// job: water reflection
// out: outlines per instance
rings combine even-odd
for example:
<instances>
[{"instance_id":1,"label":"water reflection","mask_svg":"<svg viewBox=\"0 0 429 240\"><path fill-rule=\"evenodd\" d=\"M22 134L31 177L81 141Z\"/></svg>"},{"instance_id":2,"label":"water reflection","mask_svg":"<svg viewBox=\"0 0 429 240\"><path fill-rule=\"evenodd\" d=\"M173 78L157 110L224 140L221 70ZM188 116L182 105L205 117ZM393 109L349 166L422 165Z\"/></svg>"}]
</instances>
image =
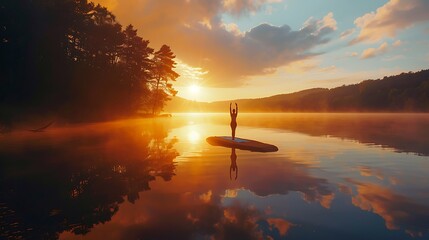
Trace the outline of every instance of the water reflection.
<instances>
[{"instance_id":1,"label":"water reflection","mask_svg":"<svg viewBox=\"0 0 429 240\"><path fill-rule=\"evenodd\" d=\"M148 196L135 206L134 209L149 209L143 219L141 215L135 216L131 214L123 215L123 220L116 219L115 224L108 225L100 225L98 229L88 235L88 239L103 239L107 236L117 239L264 239L264 233L260 226L262 222L266 222L264 213L255 208L250 205L241 203L237 201L226 206L222 206L220 197L208 193L203 196L196 196L192 194L166 194L158 193L156 198Z\"/></svg>"},{"instance_id":2,"label":"water reflection","mask_svg":"<svg viewBox=\"0 0 429 240\"><path fill-rule=\"evenodd\" d=\"M8 148L2 147L0 153L0 177L1 237L13 239L54 239L59 237L59 233L69 231L75 234L87 234L96 224L109 222L113 215L117 213L125 198L132 203L138 200L141 192L151 189L149 183L160 177L166 181L170 180L174 174L175 165L173 161L178 154L173 148L175 140L166 140L167 133L159 128L155 128L153 132L129 132L123 128L108 128L104 126L99 129L93 128L79 129L77 133L65 132L56 132L53 139L46 135L36 136L38 141L27 142Z\"/></svg>"},{"instance_id":3,"label":"water reflection","mask_svg":"<svg viewBox=\"0 0 429 240\"><path fill-rule=\"evenodd\" d=\"M422 155L429 156L429 114L396 114L382 113L376 114L366 113L351 113L347 114L341 113L321 113L303 113L301 114L245 114L240 120L240 125L256 127L282 129L307 134L313 136L331 136L343 139L350 139L358 141L365 144L378 145L384 147L393 148L399 152L413 152Z\"/></svg>"},{"instance_id":4,"label":"water reflection","mask_svg":"<svg viewBox=\"0 0 429 240\"><path fill-rule=\"evenodd\" d=\"M424 233L429 230L429 207L419 203L403 195L397 193L386 187L377 184L357 182L353 182L355 185L358 193L352 197L352 201L353 205L363 210L373 212L380 216L384 219L387 229L392 230L404 230L413 237L422 237Z\"/></svg>"},{"instance_id":5,"label":"water reflection","mask_svg":"<svg viewBox=\"0 0 429 240\"><path fill-rule=\"evenodd\" d=\"M343 119L328 123L330 117L276 116L254 115L250 118L243 117L240 123L240 137L251 138L278 145L280 151L273 153L261 153L212 146L202 140L209 136L229 134L229 115L198 115L197 116L100 124L50 130L42 134L14 133L0 140L0 238L44 239L48 238L75 239L78 233L82 239L311 239L394 239L427 238L429 215L427 178L428 157L395 152L393 149L367 145L366 141L383 145L388 142L392 148L408 146L407 139L416 144L419 153L429 142L422 142L426 136L410 136L416 132L427 133L423 118L408 130L405 123L411 119L386 120L387 128L380 129L381 120L370 116ZM404 136L398 136L398 131L388 132L399 124L403 128ZM238 157L240 161L240 177L238 177ZM389 141L389 133L395 139ZM349 130L346 125L350 126L356 130Z\"/></svg>"},{"instance_id":6,"label":"water reflection","mask_svg":"<svg viewBox=\"0 0 429 240\"><path fill-rule=\"evenodd\" d=\"M236 180L238 176L238 172L237 159L236 150L235 148L231 148L231 153L230 158L231 162L230 169L230 178L232 181L232 177L231 172L235 172L235 180Z\"/></svg>"}]
</instances>

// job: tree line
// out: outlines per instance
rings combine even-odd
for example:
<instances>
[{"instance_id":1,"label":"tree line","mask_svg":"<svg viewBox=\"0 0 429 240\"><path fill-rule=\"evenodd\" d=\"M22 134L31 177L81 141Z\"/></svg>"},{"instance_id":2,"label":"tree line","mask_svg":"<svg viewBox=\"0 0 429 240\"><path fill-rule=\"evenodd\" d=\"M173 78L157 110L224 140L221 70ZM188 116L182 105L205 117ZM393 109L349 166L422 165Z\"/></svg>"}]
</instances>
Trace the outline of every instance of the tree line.
<instances>
[{"instance_id":1,"label":"tree line","mask_svg":"<svg viewBox=\"0 0 429 240\"><path fill-rule=\"evenodd\" d=\"M283 94L257 99L246 99L232 100L239 104L242 111L253 112L429 112L429 70L422 70L417 72L402 73L394 76L386 76L381 79L371 80L365 80L358 84L346 85L330 89L324 88L318 88L310 89L288 94ZM167 110L174 111L208 112L212 111L217 112L225 112L228 106L230 101L225 101L210 103L204 103L187 101L176 97L167 107Z\"/></svg>"},{"instance_id":2,"label":"tree line","mask_svg":"<svg viewBox=\"0 0 429 240\"><path fill-rule=\"evenodd\" d=\"M155 114L160 113L169 97L177 93L172 84L179 76L175 71L175 56L169 46L163 45L158 51L149 47L149 41L139 36L136 29L131 25L124 27L118 22L113 14L104 7L84 0L0 0L0 121L5 124L33 117L48 116L60 118L69 121L84 121L105 120L130 116L140 112Z\"/></svg>"}]
</instances>

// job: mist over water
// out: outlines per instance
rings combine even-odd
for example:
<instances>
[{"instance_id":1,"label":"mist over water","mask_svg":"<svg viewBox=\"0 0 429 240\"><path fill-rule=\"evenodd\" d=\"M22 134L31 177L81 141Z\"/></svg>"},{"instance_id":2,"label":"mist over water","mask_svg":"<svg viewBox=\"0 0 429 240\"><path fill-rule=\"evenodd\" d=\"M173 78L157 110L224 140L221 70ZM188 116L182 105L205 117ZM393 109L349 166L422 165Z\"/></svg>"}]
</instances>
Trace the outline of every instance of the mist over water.
<instances>
[{"instance_id":1,"label":"mist over water","mask_svg":"<svg viewBox=\"0 0 429 240\"><path fill-rule=\"evenodd\" d=\"M275 145L279 148L278 152L262 153L239 150L209 145L205 140L208 136L229 136L229 114L177 114L170 118L138 119L107 123L80 125L65 127L53 127L42 133L14 132L0 136L0 212L1 237L9 238L40 239L48 238L73 239L77 237L85 239L294 239L426 239L429 231L429 192L427 170L429 166L429 114L296 114L239 114L238 119L237 137L251 139Z\"/></svg>"}]
</instances>

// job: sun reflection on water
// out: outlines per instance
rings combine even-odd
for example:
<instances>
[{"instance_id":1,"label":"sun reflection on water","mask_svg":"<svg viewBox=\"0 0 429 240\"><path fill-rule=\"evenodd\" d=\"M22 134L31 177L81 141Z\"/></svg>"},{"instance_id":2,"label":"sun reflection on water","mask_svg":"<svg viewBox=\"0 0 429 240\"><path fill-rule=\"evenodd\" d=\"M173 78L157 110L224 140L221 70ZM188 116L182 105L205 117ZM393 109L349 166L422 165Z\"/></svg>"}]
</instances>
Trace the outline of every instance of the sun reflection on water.
<instances>
[{"instance_id":1,"label":"sun reflection on water","mask_svg":"<svg viewBox=\"0 0 429 240\"><path fill-rule=\"evenodd\" d=\"M198 131L197 133L197 131L193 129L189 131L188 135L188 139L191 144L196 144L200 141L201 137L199 133Z\"/></svg>"}]
</instances>

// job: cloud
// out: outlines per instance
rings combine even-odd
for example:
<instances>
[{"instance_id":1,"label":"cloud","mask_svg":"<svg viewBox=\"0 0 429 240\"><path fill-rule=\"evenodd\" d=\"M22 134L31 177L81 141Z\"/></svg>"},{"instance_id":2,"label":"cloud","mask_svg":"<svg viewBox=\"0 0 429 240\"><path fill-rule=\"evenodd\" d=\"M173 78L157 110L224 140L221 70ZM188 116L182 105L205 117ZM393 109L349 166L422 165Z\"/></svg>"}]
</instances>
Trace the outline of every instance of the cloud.
<instances>
[{"instance_id":1,"label":"cloud","mask_svg":"<svg viewBox=\"0 0 429 240\"><path fill-rule=\"evenodd\" d=\"M327 67L323 67L319 70L322 72L332 72L338 69L337 68L335 65L332 65Z\"/></svg>"},{"instance_id":2,"label":"cloud","mask_svg":"<svg viewBox=\"0 0 429 240\"><path fill-rule=\"evenodd\" d=\"M402 45L402 44L401 40L397 40L392 44L393 45L391 46L398 47L401 45Z\"/></svg>"},{"instance_id":3,"label":"cloud","mask_svg":"<svg viewBox=\"0 0 429 240\"><path fill-rule=\"evenodd\" d=\"M225 24L225 23L221 26L223 27L229 32L230 32L237 36L244 36L244 32L242 32L239 28L237 24L233 23Z\"/></svg>"},{"instance_id":4,"label":"cloud","mask_svg":"<svg viewBox=\"0 0 429 240\"><path fill-rule=\"evenodd\" d=\"M141 36L151 41L151 46L157 48L164 44L170 45L178 58L185 63L191 66L201 68L201 72L208 72L204 77L206 86L223 87L238 86L244 84L248 76L263 75L272 72L279 67L320 54L310 51L314 48L329 41L329 34L336 30L336 22L332 13L328 13L324 18L320 19L311 18L304 23L301 29L293 30L288 25L276 26L268 24L262 24L242 33L234 23L224 23L221 19L222 14L229 13L235 15L247 14L260 9L263 4L278 2L280 0L235 0L215 1L205 0L199 1L189 0L185 1L169 0L162 1L150 0L108 1L113 12L122 24L132 24L138 29ZM96 0L102 4L107 0Z\"/></svg>"},{"instance_id":5,"label":"cloud","mask_svg":"<svg viewBox=\"0 0 429 240\"><path fill-rule=\"evenodd\" d=\"M364 41L373 42L379 41L385 37L395 37L399 31L412 26L417 23L427 21L429 20L429 1L425 0L390 0L390 1L378 9L374 12L368 13L356 19L354 23L360 30L358 37L352 40L351 43L352 44Z\"/></svg>"},{"instance_id":6,"label":"cloud","mask_svg":"<svg viewBox=\"0 0 429 240\"><path fill-rule=\"evenodd\" d=\"M385 42L384 42L377 48L369 48L364 50L361 55L361 59L367 59L375 57L379 55L381 55L387 52L388 48L388 44Z\"/></svg>"},{"instance_id":7,"label":"cloud","mask_svg":"<svg viewBox=\"0 0 429 240\"><path fill-rule=\"evenodd\" d=\"M273 13L274 9L272 6L267 6L266 10L265 8L265 12L267 15L271 15Z\"/></svg>"},{"instance_id":8,"label":"cloud","mask_svg":"<svg viewBox=\"0 0 429 240\"><path fill-rule=\"evenodd\" d=\"M359 55L359 53L355 52L347 52L346 55L350 57L355 57Z\"/></svg>"},{"instance_id":9,"label":"cloud","mask_svg":"<svg viewBox=\"0 0 429 240\"><path fill-rule=\"evenodd\" d=\"M176 59L176 63L177 63L175 71L176 70L180 75L180 76L178 80L179 85L177 86L187 86L195 84L199 84L203 80L204 76L209 72L204 71L200 68L190 66L183 62L179 59Z\"/></svg>"},{"instance_id":10,"label":"cloud","mask_svg":"<svg viewBox=\"0 0 429 240\"><path fill-rule=\"evenodd\" d=\"M402 42L399 40L397 40L391 44L391 47L388 46L390 45L386 42L382 43L378 48L369 48L364 50L361 55L361 59L365 59L372 58L377 56L382 55L391 50L402 45ZM396 58L389 58L389 60L395 60L399 57L394 57ZM350 56L355 56L352 52Z\"/></svg>"},{"instance_id":11,"label":"cloud","mask_svg":"<svg viewBox=\"0 0 429 240\"><path fill-rule=\"evenodd\" d=\"M222 2L225 10L230 13L234 15L239 15L248 12L255 12L260 9L263 4L268 3L278 3L283 1L281 0L225 0Z\"/></svg>"},{"instance_id":12,"label":"cloud","mask_svg":"<svg viewBox=\"0 0 429 240\"><path fill-rule=\"evenodd\" d=\"M340 36L341 39L344 39L349 36L355 32L355 29L353 28L351 29L349 29L341 33Z\"/></svg>"}]
</instances>

